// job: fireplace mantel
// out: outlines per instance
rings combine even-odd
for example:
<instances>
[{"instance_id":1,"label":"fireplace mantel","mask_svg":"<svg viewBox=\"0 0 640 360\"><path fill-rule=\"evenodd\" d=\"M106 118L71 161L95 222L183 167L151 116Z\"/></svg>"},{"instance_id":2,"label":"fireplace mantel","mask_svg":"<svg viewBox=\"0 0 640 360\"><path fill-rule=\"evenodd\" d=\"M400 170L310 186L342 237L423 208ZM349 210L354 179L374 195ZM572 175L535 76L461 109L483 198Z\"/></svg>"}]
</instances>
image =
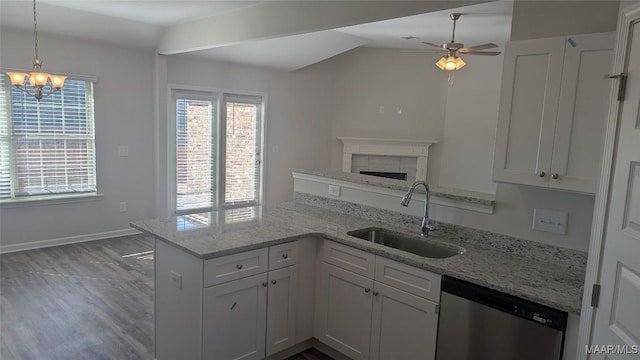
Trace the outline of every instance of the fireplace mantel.
<instances>
[{"instance_id":1,"label":"fireplace mantel","mask_svg":"<svg viewBox=\"0 0 640 360\"><path fill-rule=\"evenodd\" d=\"M351 172L352 166L352 158L354 154L367 155L389 156L416 157L417 161L417 169L416 178L420 180L426 180L427 170L427 164L429 147L438 142L434 140L391 139L375 138L337 137L344 143L342 172Z\"/></svg>"}]
</instances>

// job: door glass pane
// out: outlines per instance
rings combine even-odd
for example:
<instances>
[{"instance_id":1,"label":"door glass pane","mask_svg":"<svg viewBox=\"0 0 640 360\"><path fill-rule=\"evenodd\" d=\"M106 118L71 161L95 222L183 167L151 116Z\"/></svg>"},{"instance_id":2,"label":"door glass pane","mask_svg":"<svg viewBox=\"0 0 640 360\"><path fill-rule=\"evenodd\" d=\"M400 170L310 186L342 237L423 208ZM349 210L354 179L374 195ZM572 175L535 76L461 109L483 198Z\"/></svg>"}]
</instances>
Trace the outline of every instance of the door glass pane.
<instances>
[{"instance_id":1,"label":"door glass pane","mask_svg":"<svg viewBox=\"0 0 640 360\"><path fill-rule=\"evenodd\" d=\"M226 110L226 127L225 190L225 205L232 205L252 203L257 203L259 196L260 162L260 133L261 99L256 97L248 97L246 101L239 97L227 98L225 102Z\"/></svg>"},{"instance_id":2,"label":"door glass pane","mask_svg":"<svg viewBox=\"0 0 640 360\"><path fill-rule=\"evenodd\" d=\"M214 102L197 99L176 98L176 210L181 211L193 209L215 208L215 149L213 143L215 127L214 122Z\"/></svg>"}]
</instances>

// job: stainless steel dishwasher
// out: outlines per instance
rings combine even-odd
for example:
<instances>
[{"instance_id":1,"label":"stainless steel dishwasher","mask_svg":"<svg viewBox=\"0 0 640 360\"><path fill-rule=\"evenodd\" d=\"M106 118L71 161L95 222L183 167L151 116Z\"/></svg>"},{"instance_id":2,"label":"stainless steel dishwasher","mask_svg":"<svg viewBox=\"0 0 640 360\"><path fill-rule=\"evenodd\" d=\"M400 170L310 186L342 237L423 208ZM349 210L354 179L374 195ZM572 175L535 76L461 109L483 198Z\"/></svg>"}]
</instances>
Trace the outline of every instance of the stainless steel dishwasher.
<instances>
[{"instance_id":1,"label":"stainless steel dishwasher","mask_svg":"<svg viewBox=\"0 0 640 360\"><path fill-rule=\"evenodd\" d=\"M567 319L567 313L463 281L444 276L441 285L442 289L436 354L436 360L561 360Z\"/></svg>"}]
</instances>

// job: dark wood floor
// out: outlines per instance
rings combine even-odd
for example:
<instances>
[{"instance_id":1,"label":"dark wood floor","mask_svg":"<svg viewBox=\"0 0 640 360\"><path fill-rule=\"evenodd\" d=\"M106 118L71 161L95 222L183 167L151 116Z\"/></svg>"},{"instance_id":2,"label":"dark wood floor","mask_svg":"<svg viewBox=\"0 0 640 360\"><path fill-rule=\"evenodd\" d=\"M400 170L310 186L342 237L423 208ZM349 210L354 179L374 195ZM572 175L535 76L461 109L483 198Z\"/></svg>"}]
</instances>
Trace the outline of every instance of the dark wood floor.
<instances>
[{"instance_id":1,"label":"dark wood floor","mask_svg":"<svg viewBox=\"0 0 640 360\"><path fill-rule=\"evenodd\" d=\"M287 359L285 360L331 360L333 359L325 355L319 351L315 349L311 349L299 354L298 354L294 356Z\"/></svg>"},{"instance_id":2,"label":"dark wood floor","mask_svg":"<svg viewBox=\"0 0 640 360\"><path fill-rule=\"evenodd\" d=\"M152 359L153 304L153 260L144 253L152 250L152 241L149 237L138 235L0 255L0 359ZM128 255L143 253L137 256Z\"/></svg>"},{"instance_id":3,"label":"dark wood floor","mask_svg":"<svg viewBox=\"0 0 640 360\"><path fill-rule=\"evenodd\" d=\"M153 273L152 240L149 236L137 235L0 255L0 360L27 359L66 360L83 359L152 359L153 327ZM287 360L331 360L317 350L312 349Z\"/></svg>"}]
</instances>

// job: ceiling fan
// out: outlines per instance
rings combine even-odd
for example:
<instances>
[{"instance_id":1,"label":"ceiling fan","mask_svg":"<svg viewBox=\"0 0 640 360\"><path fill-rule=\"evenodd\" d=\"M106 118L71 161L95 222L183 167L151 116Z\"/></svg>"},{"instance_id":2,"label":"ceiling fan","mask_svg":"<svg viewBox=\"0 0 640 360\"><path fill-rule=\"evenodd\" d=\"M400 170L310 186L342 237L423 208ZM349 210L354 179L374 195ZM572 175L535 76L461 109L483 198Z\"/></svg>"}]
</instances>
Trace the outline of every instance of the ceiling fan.
<instances>
[{"instance_id":1,"label":"ceiling fan","mask_svg":"<svg viewBox=\"0 0 640 360\"><path fill-rule=\"evenodd\" d=\"M453 29L451 42L439 45L428 42L424 42L422 43L435 48L433 51L441 51L446 53L435 63L439 68L446 71L454 71L460 69L467 64L457 54L494 56L501 54L497 51L479 51L483 50L495 48L499 46L493 43L488 43L474 46L466 47L461 43L456 43L455 38L456 23L462 14L460 13L451 13L450 17L453 22Z\"/></svg>"}]
</instances>

